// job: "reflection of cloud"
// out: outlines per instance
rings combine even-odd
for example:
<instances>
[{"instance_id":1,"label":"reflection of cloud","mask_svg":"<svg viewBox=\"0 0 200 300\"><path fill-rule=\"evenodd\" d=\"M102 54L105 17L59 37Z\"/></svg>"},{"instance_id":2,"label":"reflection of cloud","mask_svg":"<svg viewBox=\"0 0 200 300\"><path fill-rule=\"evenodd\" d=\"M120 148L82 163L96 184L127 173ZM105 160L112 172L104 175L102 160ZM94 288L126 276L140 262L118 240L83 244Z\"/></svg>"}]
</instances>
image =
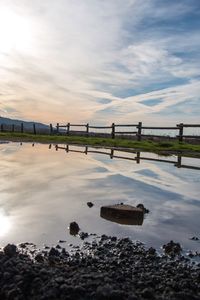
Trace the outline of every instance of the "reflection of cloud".
<instances>
[{"instance_id":1,"label":"reflection of cloud","mask_svg":"<svg viewBox=\"0 0 200 300\"><path fill-rule=\"evenodd\" d=\"M112 159L96 154L83 154L61 151L49 150L47 145L35 144L35 148L27 143L20 146L16 143L11 143L7 145L1 145L0 158L0 170L1 174L0 181L0 205L2 209L2 215L9 218L14 224L3 238L3 243L10 242L32 241L38 243L54 243L59 239L66 239L66 232L68 224L73 221L77 221L82 230L99 234L106 233L110 235L130 236L134 239L139 239L155 245L156 240L159 247L163 240L172 238L187 241L188 234L192 234L199 226L199 214L200 208L198 178L198 173L191 170L176 169L173 165L143 161L139 165L133 162L117 159ZM121 226L101 219L99 215L100 206L119 203L121 202L133 205L142 203L150 210L150 214L146 215L142 228L133 229L133 227ZM93 209L89 209L87 205L88 200L94 203ZM149 154L151 158L155 154ZM5 219L1 220L5 224Z\"/></svg>"},{"instance_id":2,"label":"reflection of cloud","mask_svg":"<svg viewBox=\"0 0 200 300\"><path fill-rule=\"evenodd\" d=\"M200 51L199 32L197 25L199 21L198 6L195 2L182 1L178 3L170 3L155 0L142 2L138 0L112 1L77 1L63 0L56 2L52 0L46 1L25 1L3 0L0 5L0 9L6 8L28 23L30 29L29 40L31 47L14 47L6 52L0 51L1 100L0 108L6 115L18 118L32 119L49 122L56 121L95 121L104 123L117 120L118 121L138 119L159 122L160 116L165 109L182 103L184 108L184 100L189 106L192 100L194 107L199 105L199 55ZM195 108L186 113L183 108L179 116L189 121L196 119ZM145 101L157 99L157 104L152 106Z\"/></svg>"}]
</instances>

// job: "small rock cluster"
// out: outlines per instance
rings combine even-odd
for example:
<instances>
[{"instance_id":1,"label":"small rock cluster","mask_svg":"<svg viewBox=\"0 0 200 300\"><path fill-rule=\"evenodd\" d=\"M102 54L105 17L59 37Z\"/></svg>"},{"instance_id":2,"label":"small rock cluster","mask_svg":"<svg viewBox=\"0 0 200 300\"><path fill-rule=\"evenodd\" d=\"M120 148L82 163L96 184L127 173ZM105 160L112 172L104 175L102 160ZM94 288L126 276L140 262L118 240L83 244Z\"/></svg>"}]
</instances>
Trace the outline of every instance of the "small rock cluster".
<instances>
[{"instance_id":1,"label":"small rock cluster","mask_svg":"<svg viewBox=\"0 0 200 300\"><path fill-rule=\"evenodd\" d=\"M74 299L79 300L138 300L157 299L182 300L196 300L200 299L200 265L191 263L190 259L186 258L181 255L181 250L178 243L171 242L165 246L165 252L162 256L157 254L156 250L153 248L146 249L141 243L134 243L128 238L119 239L115 237L109 237L103 234L100 239L96 239L91 242L84 242L82 246L74 248L71 253L67 252L65 248L52 248L48 250L35 253L33 257L30 255L28 246L18 247L8 244L0 253L0 299L17 300L60 300Z\"/></svg>"}]
</instances>

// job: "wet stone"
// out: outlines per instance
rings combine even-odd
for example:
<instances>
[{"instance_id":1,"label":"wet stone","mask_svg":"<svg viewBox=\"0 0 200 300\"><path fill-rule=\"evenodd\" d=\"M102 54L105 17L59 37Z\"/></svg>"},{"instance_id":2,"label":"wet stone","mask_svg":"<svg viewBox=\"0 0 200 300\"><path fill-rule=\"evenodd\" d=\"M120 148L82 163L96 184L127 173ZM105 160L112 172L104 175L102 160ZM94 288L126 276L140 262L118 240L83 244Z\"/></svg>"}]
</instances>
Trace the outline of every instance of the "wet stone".
<instances>
[{"instance_id":1,"label":"wet stone","mask_svg":"<svg viewBox=\"0 0 200 300\"><path fill-rule=\"evenodd\" d=\"M5 254L10 257L15 256L17 253L17 249L16 245L12 244L8 244L8 245L3 248L5 249L3 249Z\"/></svg>"},{"instance_id":2,"label":"wet stone","mask_svg":"<svg viewBox=\"0 0 200 300\"><path fill-rule=\"evenodd\" d=\"M91 202L87 202L87 206L90 208L91 208L95 205Z\"/></svg>"}]
</instances>

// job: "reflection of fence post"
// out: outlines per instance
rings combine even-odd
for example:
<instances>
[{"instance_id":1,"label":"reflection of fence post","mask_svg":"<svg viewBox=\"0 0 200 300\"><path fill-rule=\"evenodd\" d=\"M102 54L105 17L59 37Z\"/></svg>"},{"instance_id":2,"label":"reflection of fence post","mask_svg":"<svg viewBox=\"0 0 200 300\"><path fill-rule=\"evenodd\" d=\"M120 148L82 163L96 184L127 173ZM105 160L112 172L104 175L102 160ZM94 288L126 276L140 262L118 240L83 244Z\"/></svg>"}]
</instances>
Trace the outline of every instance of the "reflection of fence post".
<instances>
[{"instance_id":1,"label":"reflection of fence post","mask_svg":"<svg viewBox=\"0 0 200 300\"><path fill-rule=\"evenodd\" d=\"M182 142L183 140L183 123L181 123L177 125L179 129L179 142Z\"/></svg>"},{"instance_id":2,"label":"reflection of fence post","mask_svg":"<svg viewBox=\"0 0 200 300\"><path fill-rule=\"evenodd\" d=\"M36 134L36 126L34 122L33 125L33 133Z\"/></svg>"},{"instance_id":3,"label":"reflection of fence post","mask_svg":"<svg viewBox=\"0 0 200 300\"><path fill-rule=\"evenodd\" d=\"M12 132L14 132L14 124L12 124Z\"/></svg>"},{"instance_id":4,"label":"reflection of fence post","mask_svg":"<svg viewBox=\"0 0 200 300\"><path fill-rule=\"evenodd\" d=\"M21 133L25 132L24 131L24 125L25 124L21 123Z\"/></svg>"},{"instance_id":5,"label":"reflection of fence post","mask_svg":"<svg viewBox=\"0 0 200 300\"><path fill-rule=\"evenodd\" d=\"M111 149L111 151L110 158L113 159L114 153L114 149Z\"/></svg>"},{"instance_id":6,"label":"reflection of fence post","mask_svg":"<svg viewBox=\"0 0 200 300\"><path fill-rule=\"evenodd\" d=\"M57 123L56 127L57 135L59 132L59 123Z\"/></svg>"},{"instance_id":7,"label":"reflection of fence post","mask_svg":"<svg viewBox=\"0 0 200 300\"><path fill-rule=\"evenodd\" d=\"M111 127L112 129L111 136L113 140L115 137L115 124L113 122Z\"/></svg>"},{"instance_id":8,"label":"reflection of fence post","mask_svg":"<svg viewBox=\"0 0 200 300\"><path fill-rule=\"evenodd\" d=\"M142 122L139 122L137 128L138 128L137 139L139 141L141 141L142 125Z\"/></svg>"},{"instance_id":9,"label":"reflection of fence post","mask_svg":"<svg viewBox=\"0 0 200 300\"><path fill-rule=\"evenodd\" d=\"M1 124L1 132L5 131L4 130L3 124Z\"/></svg>"},{"instance_id":10,"label":"reflection of fence post","mask_svg":"<svg viewBox=\"0 0 200 300\"><path fill-rule=\"evenodd\" d=\"M137 164L141 163L140 162L140 152L137 152L136 161Z\"/></svg>"},{"instance_id":11,"label":"reflection of fence post","mask_svg":"<svg viewBox=\"0 0 200 300\"><path fill-rule=\"evenodd\" d=\"M182 158L183 157L179 154L178 153L177 159L177 163L175 164L177 168L181 168Z\"/></svg>"},{"instance_id":12,"label":"reflection of fence post","mask_svg":"<svg viewBox=\"0 0 200 300\"><path fill-rule=\"evenodd\" d=\"M89 136L89 124L87 122L86 127L86 135Z\"/></svg>"},{"instance_id":13,"label":"reflection of fence post","mask_svg":"<svg viewBox=\"0 0 200 300\"><path fill-rule=\"evenodd\" d=\"M53 127L51 123L50 125L50 135L54 134L53 133Z\"/></svg>"},{"instance_id":14,"label":"reflection of fence post","mask_svg":"<svg viewBox=\"0 0 200 300\"><path fill-rule=\"evenodd\" d=\"M70 123L68 123L67 126L67 133L69 136L70 128Z\"/></svg>"}]
</instances>

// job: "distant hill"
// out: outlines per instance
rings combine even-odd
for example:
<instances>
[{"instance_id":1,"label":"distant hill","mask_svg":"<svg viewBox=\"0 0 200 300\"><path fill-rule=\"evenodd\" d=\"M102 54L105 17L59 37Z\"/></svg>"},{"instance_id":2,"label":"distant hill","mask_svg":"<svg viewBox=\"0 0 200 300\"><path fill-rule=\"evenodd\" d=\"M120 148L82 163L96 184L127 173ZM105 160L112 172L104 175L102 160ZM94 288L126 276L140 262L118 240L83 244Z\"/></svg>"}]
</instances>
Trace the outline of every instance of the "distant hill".
<instances>
[{"instance_id":1,"label":"distant hill","mask_svg":"<svg viewBox=\"0 0 200 300\"><path fill-rule=\"evenodd\" d=\"M0 124L2 124L10 126L14 124L16 126L21 126L21 123L24 123L24 128L25 126L28 130L29 128L31 129L33 128L33 124L35 124L38 129L45 129L49 128L49 126L45 124L36 122L32 122L31 120L31 122L22 120L12 119L8 118L0 117Z\"/></svg>"}]
</instances>

